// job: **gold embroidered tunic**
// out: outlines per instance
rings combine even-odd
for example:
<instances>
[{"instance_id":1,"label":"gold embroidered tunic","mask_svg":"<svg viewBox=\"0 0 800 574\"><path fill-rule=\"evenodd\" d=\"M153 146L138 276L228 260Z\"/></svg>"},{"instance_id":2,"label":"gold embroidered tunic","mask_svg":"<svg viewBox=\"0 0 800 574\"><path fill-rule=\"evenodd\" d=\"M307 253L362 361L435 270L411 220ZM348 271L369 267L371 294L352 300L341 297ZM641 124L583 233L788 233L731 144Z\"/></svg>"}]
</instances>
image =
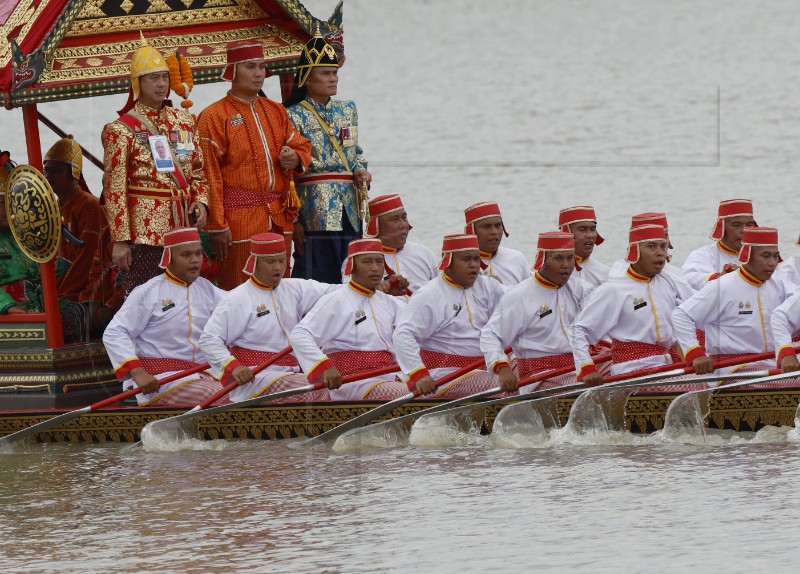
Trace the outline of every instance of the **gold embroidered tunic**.
<instances>
[{"instance_id":1,"label":"gold embroidered tunic","mask_svg":"<svg viewBox=\"0 0 800 574\"><path fill-rule=\"evenodd\" d=\"M163 246L163 234L176 227L190 225L187 211L192 202L208 203L203 166L203 157L193 119L187 112L165 106L158 110L137 102L131 113L136 117L143 117L147 123L132 121L133 128L120 119L105 125L101 137L104 149L104 169L103 186L106 210L113 242L126 241L154 246ZM148 139L148 135L163 135L168 137L179 174L157 171ZM151 125L158 133L148 131L147 124Z\"/></svg>"}]
</instances>

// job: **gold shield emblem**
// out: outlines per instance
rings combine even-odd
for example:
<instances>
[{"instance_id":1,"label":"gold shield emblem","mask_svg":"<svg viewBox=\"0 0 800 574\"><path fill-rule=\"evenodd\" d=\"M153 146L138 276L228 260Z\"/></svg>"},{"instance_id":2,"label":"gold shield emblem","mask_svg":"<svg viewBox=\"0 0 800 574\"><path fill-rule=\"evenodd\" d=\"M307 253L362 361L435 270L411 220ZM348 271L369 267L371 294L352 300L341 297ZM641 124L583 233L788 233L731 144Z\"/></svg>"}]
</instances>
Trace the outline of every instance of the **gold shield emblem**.
<instances>
[{"instance_id":1,"label":"gold shield emblem","mask_svg":"<svg viewBox=\"0 0 800 574\"><path fill-rule=\"evenodd\" d=\"M30 165L20 165L11 172L7 180L6 207L10 227L15 239L24 253L34 261L41 263L49 262L58 252L62 235L61 219L58 199L44 176Z\"/></svg>"}]
</instances>

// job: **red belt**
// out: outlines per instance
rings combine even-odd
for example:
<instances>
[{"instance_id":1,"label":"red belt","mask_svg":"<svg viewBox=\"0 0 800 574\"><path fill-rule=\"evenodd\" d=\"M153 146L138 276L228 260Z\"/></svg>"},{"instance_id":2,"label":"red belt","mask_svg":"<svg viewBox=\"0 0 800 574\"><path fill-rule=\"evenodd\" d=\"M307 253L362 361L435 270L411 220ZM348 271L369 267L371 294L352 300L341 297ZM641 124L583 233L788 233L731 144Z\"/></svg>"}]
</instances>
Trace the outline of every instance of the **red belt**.
<instances>
[{"instance_id":1,"label":"red belt","mask_svg":"<svg viewBox=\"0 0 800 574\"><path fill-rule=\"evenodd\" d=\"M284 194L278 193L267 193L260 191L239 188L223 187L223 203L224 209L239 209L257 207L262 205L266 205L270 202L282 199Z\"/></svg>"},{"instance_id":2,"label":"red belt","mask_svg":"<svg viewBox=\"0 0 800 574\"><path fill-rule=\"evenodd\" d=\"M562 354L532 358L517 358L517 362L520 378L524 378L533 374L549 370L557 369L569 366L574 366L574 359L572 353L564 353Z\"/></svg>"},{"instance_id":3,"label":"red belt","mask_svg":"<svg viewBox=\"0 0 800 574\"><path fill-rule=\"evenodd\" d=\"M664 355L671 356L673 361L678 361L677 352L660 345L637 342L627 342L612 340L612 359L613 363L617 364L652 356Z\"/></svg>"},{"instance_id":4,"label":"red belt","mask_svg":"<svg viewBox=\"0 0 800 574\"><path fill-rule=\"evenodd\" d=\"M259 351L235 346L230 348L231 354L243 364L250 366L258 365L267 361L277 354L273 352ZM291 353L283 357L274 363L274 365L293 367L299 365L296 359Z\"/></svg>"},{"instance_id":5,"label":"red belt","mask_svg":"<svg viewBox=\"0 0 800 574\"><path fill-rule=\"evenodd\" d=\"M179 359L169 358L143 357L139 357L139 361L144 369L151 375L155 375L167 372L186 370L200 365L199 363L195 363Z\"/></svg>"},{"instance_id":6,"label":"red belt","mask_svg":"<svg viewBox=\"0 0 800 574\"><path fill-rule=\"evenodd\" d=\"M349 173L325 173L323 174L318 174L302 176L298 177L298 183L302 185L325 181L344 181L353 182L353 174Z\"/></svg>"},{"instance_id":7,"label":"red belt","mask_svg":"<svg viewBox=\"0 0 800 574\"><path fill-rule=\"evenodd\" d=\"M456 355L426 350L421 350L420 357L427 369L444 368L460 368L468 366L474 363L483 357L479 356L470 356Z\"/></svg>"},{"instance_id":8,"label":"red belt","mask_svg":"<svg viewBox=\"0 0 800 574\"><path fill-rule=\"evenodd\" d=\"M395 363L394 357L387 351L341 351L327 354L328 358L332 361L341 374L345 376L369 370L372 370L391 365Z\"/></svg>"}]
</instances>

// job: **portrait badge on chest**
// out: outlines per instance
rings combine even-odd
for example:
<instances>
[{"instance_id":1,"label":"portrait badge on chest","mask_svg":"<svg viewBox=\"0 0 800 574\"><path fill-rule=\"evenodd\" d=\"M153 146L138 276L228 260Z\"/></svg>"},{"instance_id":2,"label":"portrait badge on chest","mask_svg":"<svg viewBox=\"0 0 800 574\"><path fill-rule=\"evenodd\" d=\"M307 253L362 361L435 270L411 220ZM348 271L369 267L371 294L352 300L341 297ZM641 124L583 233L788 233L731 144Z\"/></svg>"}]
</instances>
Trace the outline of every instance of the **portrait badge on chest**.
<instances>
[{"instance_id":1,"label":"portrait badge on chest","mask_svg":"<svg viewBox=\"0 0 800 574\"><path fill-rule=\"evenodd\" d=\"M262 303L256 307L256 316L260 318L269 314L270 314L270 311L265 304Z\"/></svg>"},{"instance_id":2,"label":"portrait badge on chest","mask_svg":"<svg viewBox=\"0 0 800 574\"><path fill-rule=\"evenodd\" d=\"M636 310L640 309L647 306L647 302L642 297L638 297L633 300L633 309Z\"/></svg>"},{"instance_id":3,"label":"portrait badge on chest","mask_svg":"<svg viewBox=\"0 0 800 574\"><path fill-rule=\"evenodd\" d=\"M362 309L358 309L355 313L355 325L357 325L366 320L366 315L364 310Z\"/></svg>"}]
</instances>

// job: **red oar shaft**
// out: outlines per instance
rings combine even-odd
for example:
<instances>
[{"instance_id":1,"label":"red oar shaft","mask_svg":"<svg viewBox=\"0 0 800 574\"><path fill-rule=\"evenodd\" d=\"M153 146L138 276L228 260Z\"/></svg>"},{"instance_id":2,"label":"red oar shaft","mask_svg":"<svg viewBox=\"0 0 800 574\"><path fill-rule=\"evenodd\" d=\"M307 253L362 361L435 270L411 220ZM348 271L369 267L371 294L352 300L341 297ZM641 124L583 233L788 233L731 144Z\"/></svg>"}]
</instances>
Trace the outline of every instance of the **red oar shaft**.
<instances>
[{"instance_id":1,"label":"red oar shaft","mask_svg":"<svg viewBox=\"0 0 800 574\"><path fill-rule=\"evenodd\" d=\"M94 411L110 405L114 404L123 400L141 393L141 389L136 387L98 402L88 407L89 411ZM204 363L168 376L158 381L159 386L168 383L209 368L209 363Z\"/></svg>"},{"instance_id":2,"label":"red oar shaft","mask_svg":"<svg viewBox=\"0 0 800 574\"><path fill-rule=\"evenodd\" d=\"M234 380L215 393L210 397L198 405L195 409L205 409L224 396L242 384L235 380ZM266 368L270 366L292 352L292 346L289 345L259 365L253 368L252 372L254 376Z\"/></svg>"}]
</instances>

